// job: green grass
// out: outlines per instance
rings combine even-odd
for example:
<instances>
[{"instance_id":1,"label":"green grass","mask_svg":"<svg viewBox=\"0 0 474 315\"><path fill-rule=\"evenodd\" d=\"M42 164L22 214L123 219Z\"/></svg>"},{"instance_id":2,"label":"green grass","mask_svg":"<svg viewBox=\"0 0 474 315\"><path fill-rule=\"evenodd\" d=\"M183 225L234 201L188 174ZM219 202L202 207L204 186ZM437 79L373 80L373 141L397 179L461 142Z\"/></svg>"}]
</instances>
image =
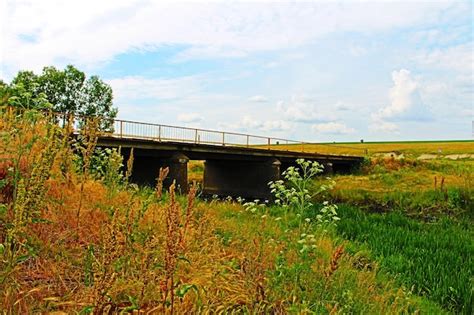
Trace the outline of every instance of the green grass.
<instances>
[{"instance_id":1,"label":"green grass","mask_svg":"<svg viewBox=\"0 0 474 315\"><path fill-rule=\"evenodd\" d=\"M445 218L435 223L425 223L409 218L398 212L392 212L384 214L367 213L355 207L347 206L341 206L339 212L342 219L337 228L338 233L350 240L368 247L382 268L392 274L402 283L409 287L413 286L415 293L425 296L441 305L448 310L457 313L472 314L474 307L473 297L474 273L474 231L469 220L457 221L451 218Z\"/></svg>"}]
</instances>

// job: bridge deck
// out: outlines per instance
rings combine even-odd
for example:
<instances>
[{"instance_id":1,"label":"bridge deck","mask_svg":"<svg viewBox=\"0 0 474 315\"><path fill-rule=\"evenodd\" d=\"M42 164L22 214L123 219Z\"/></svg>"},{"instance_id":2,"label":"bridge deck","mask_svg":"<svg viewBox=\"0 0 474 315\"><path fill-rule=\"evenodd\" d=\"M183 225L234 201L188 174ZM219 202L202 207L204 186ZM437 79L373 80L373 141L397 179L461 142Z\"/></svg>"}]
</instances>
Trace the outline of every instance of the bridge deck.
<instances>
[{"instance_id":1,"label":"bridge deck","mask_svg":"<svg viewBox=\"0 0 474 315\"><path fill-rule=\"evenodd\" d=\"M165 143L172 143L179 145L180 143L197 145L208 150L212 150L212 147L226 147L226 151L228 147L246 148L250 151L240 151L249 153L253 152L257 155L257 149L263 149L281 151L278 147L280 145L284 146L292 151L305 153L305 149L314 144L301 141L239 133L196 128L183 127L133 121L118 119L111 121L105 121L109 126L111 131L103 134L103 138L119 138L124 141L137 142L149 140L154 142ZM78 132L85 119L91 118L78 117L74 117L73 122L74 128ZM360 156L364 154L364 150L356 148L352 148L351 152L356 156ZM330 146L330 144L323 144L321 143L317 145ZM58 119L64 121L64 117Z\"/></svg>"},{"instance_id":2,"label":"bridge deck","mask_svg":"<svg viewBox=\"0 0 474 315\"><path fill-rule=\"evenodd\" d=\"M122 137L114 135L104 135L98 138L98 146L132 148L141 150L142 154L146 154L152 156L165 156L170 154L170 152L179 152L187 156L193 160L220 159L241 160L261 160L271 158L276 158L282 161L293 161L300 158L322 161L353 164L362 162L363 157L359 156L337 155L333 155L283 150L278 150L278 145L274 145L269 148L239 146L235 145L215 145L199 143L191 143L172 141L160 141L152 139L146 139L127 137Z\"/></svg>"}]
</instances>

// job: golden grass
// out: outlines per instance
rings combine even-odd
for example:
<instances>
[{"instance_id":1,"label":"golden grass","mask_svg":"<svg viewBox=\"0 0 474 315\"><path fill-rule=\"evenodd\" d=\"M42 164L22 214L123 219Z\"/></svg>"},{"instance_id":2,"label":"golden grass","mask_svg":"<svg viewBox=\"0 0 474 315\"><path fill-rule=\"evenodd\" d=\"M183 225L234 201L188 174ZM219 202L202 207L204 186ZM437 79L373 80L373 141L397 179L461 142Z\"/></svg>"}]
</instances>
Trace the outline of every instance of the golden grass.
<instances>
[{"instance_id":1,"label":"golden grass","mask_svg":"<svg viewBox=\"0 0 474 315\"><path fill-rule=\"evenodd\" d=\"M279 145L272 146L273 149L295 151L311 152L325 154L367 155L366 154L372 155L375 154L395 152L398 154L402 153L406 156L413 157L417 157L422 154L432 154L442 156L453 154L474 154L474 141L465 141L461 142L415 142L359 143L323 144L288 145Z\"/></svg>"},{"instance_id":2,"label":"golden grass","mask_svg":"<svg viewBox=\"0 0 474 315\"><path fill-rule=\"evenodd\" d=\"M218 202L211 203L197 202L187 225L184 259L173 256L174 266L173 281L167 280L166 272L153 268L154 263L165 262L167 249L166 224L167 209L174 206L161 203L152 203L138 223L135 233L149 233L149 239L144 244L136 243L131 244L129 218L137 216L145 201L140 197L134 197L131 192L122 191L112 199L107 198L107 187L96 181L87 181L84 185L82 207L79 219L82 223L77 225L76 209L81 191L80 184L67 186L51 178L48 182L48 195L42 217L50 223L43 225L29 224L30 236L34 238L39 252L16 270L2 295L3 309L19 313L54 311L74 312L93 305L97 311L119 311L132 306L127 296L133 296L140 310L162 313L171 311L170 306L162 305L163 293L174 283L174 290L187 284L195 286L197 291L191 290L182 298L175 297L173 305L176 313L241 310L256 310L261 307L262 312L285 313L284 309L292 304L303 302L289 294L295 284L288 283L285 290L274 291L269 285L270 281L268 273L274 269L275 257L283 250L290 266L298 261L296 250L290 250L283 239L290 238L295 244L299 236L297 231L286 232L273 218L261 219L251 215L238 204ZM317 239L317 253L310 259L315 281L326 283L329 273L332 280L322 288L328 309L343 310L340 293L351 289L361 304L366 303L368 310L376 311L394 308L390 303L398 293L388 284L381 289L374 271L354 269L354 258L342 255L341 247L327 235ZM95 247L95 260L88 271L84 263L90 245ZM84 275L88 272L92 273L93 283L86 286ZM116 209L113 216L108 215L106 209ZM128 262L126 267L116 267L121 261ZM416 305L415 300L406 300L410 304ZM131 207L128 216L126 207Z\"/></svg>"}]
</instances>

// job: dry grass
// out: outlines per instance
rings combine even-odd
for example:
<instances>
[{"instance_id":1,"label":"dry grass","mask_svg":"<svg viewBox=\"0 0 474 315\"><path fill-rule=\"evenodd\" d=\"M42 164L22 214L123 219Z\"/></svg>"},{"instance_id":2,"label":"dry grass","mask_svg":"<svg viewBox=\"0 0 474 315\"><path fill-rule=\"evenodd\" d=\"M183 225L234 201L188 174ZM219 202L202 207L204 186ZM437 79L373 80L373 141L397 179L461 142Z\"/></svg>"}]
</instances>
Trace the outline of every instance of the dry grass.
<instances>
[{"instance_id":1,"label":"dry grass","mask_svg":"<svg viewBox=\"0 0 474 315\"><path fill-rule=\"evenodd\" d=\"M474 141L446 142L398 142L376 143L352 143L318 144L292 145L282 145L274 146L271 148L283 150L313 152L317 153L326 154L369 155L388 153L395 152L410 157L417 157L423 154L430 154L442 156L453 154L474 154Z\"/></svg>"}]
</instances>

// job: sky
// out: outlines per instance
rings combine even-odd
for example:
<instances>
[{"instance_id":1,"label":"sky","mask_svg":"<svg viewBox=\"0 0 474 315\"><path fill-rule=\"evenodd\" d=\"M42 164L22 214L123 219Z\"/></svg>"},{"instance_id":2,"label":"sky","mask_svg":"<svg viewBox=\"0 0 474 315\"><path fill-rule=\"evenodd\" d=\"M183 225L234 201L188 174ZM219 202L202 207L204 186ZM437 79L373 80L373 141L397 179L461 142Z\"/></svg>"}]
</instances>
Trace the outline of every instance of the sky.
<instances>
[{"instance_id":1,"label":"sky","mask_svg":"<svg viewBox=\"0 0 474 315\"><path fill-rule=\"evenodd\" d=\"M471 1L224 1L176 1L130 0L98 1L0 0L0 79L9 82L19 70L32 70L39 73L44 66L53 65L61 68L70 63L90 75L97 75L113 87L114 104L119 110L118 116L124 119L238 132L316 142L457 139L472 139L474 114L473 5Z\"/></svg>"}]
</instances>

